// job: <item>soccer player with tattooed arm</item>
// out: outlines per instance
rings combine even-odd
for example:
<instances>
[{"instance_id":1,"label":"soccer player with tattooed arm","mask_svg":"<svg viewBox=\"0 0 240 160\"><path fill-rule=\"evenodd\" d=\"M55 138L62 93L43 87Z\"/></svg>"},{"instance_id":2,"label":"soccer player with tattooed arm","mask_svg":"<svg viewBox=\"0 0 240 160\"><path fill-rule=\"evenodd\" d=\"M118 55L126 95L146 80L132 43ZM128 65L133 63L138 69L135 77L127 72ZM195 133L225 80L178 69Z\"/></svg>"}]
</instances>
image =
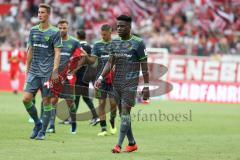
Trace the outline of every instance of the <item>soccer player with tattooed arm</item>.
<instances>
[{"instance_id":1,"label":"soccer player with tattooed arm","mask_svg":"<svg viewBox=\"0 0 240 160\"><path fill-rule=\"evenodd\" d=\"M62 76L62 79L58 82L57 82L52 86L51 90L54 94L54 96L51 100L52 106L53 104L52 116L50 122L50 126L47 132L51 133L55 133L55 125L56 109L58 101L59 98L63 98L66 102L69 108L69 112L71 120L71 132L72 134L76 134L77 125L76 121L76 117L77 107L76 107L74 102L75 96L75 83L74 79L76 79L75 73L81 66L81 65L84 61L84 57L87 53L86 52L82 50L80 42L76 39L68 34L69 22L65 19L61 19L58 23L58 29L60 30L63 46L61 50L61 56L59 68L59 76ZM60 88L59 89L59 90L55 88L56 87Z\"/></svg>"}]
</instances>

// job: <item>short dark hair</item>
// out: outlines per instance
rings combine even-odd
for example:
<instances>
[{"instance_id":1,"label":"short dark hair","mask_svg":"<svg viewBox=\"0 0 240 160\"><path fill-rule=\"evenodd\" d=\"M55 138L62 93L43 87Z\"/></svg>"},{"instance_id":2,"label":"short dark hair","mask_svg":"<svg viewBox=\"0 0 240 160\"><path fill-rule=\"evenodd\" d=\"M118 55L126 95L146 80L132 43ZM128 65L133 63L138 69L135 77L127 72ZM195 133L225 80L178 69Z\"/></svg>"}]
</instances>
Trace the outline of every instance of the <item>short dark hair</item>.
<instances>
[{"instance_id":1,"label":"short dark hair","mask_svg":"<svg viewBox=\"0 0 240 160\"><path fill-rule=\"evenodd\" d=\"M132 18L129 16L125 15L121 15L117 17L117 20L122 21L128 22L131 23L132 22Z\"/></svg>"},{"instance_id":2,"label":"short dark hair","mask_svg":"<svg viewBox=\"0 0 240 160\"><path fill-rule=\"evenodd\" d=\"M111 31L112 30L110 25L109 24L105 24L101 26L101 31Z\"/></svg>"},{"instance_id":3,"label":"short dark hair","mask_svg":"<svg viewBox=\"0 0 240 160\"><path fill-rule=\"evenodd\" d=\"M68 24L68 21L65 19L60 19L58 22L58 24L63 24L64 23Z\"/></svg>"},{"instance_id":4,"label":"short dark hair","mask_svg":"<svg viewBox=\"0 0 240 160\"><path fill-rule=\"evenodd\" d=\"M84 30L80 29L77 31L78 40L79 39L86 39L86 34Z\"/></svg>"},{"instance_id":5,"label":"short dark hair","mask_svg":"<svg viewBox=\"0 0 240 160\"><path fill-rule=\"evenodd\" d=\"M51 12L51 8L48 4L42 3L40 5L39 3L39 8L45 8L49 14Z\"/></svg>"}]
</instances>

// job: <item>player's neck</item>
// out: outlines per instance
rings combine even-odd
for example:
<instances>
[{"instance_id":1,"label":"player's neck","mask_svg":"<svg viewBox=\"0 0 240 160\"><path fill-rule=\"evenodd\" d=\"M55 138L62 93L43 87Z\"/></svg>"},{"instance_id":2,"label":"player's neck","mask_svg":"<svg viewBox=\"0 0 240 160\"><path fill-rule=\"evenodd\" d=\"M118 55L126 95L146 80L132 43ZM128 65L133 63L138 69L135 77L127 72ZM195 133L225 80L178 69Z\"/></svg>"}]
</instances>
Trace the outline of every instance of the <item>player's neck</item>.
<instances>
[{"instance_id":1,"label":"player's neck","mask_svg":"<svg viewBox=\"0 0 240 160\"><path fill-rule=\"evenodd\" d=\"M102 40L107 43L112 41L110 40L112 39L108 39L106 40Z\"/></svg>"},{"instance_id":2,"label":"player's neck","mask_svg":"<svg viewBox=\"0 0 240 160\"><path fill-rule=\"evenodd\" d=\"M39 26L40 29L43 30L47 30L49 27L50 26L48 22L41 22Z\"/></svg>"},{"instance_id":3,"label":"player's neck","mask_svg":"<svg viewBox=\"0 0 240 160\"><path fill-rule=\"evenodd\" d=\"M131 34L129 34L123 37L120 38L123 40L127 40L131 39Z\"/></svg>"},{"instance_id":4,"label":"player's neck","mask_svg":"<svg viewBox=\"0 0 240 160\"><path fill-rule=\"evenodd\" d=\"M62 40L66 41L67 39L68 41L68 35L66 35L62 37Z\"/></svg>"}]
</instances>

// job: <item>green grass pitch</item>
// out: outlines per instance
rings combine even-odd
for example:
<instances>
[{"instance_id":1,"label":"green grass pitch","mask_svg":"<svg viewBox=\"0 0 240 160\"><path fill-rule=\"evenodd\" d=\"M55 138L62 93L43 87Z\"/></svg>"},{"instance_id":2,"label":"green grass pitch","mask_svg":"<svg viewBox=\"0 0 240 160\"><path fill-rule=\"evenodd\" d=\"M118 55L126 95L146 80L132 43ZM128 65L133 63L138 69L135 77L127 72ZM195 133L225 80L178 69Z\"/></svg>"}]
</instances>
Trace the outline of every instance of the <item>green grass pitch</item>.
<instances>
[{"instance_id":1,"label":"green grass pitch","mask_svg":"<svg viewBox=\"0 0 240 160\"><path fill-rule=\"evenodd\" d=\"M56 134L46 135L46 140L42 141L31 140L28 138L33 126L32 124L28 123L28 116L21 101L22 95L20 94L16 96L11 93L6 93L0 92L0 160L24 160L28 159L37 160L47 159L66 160L99 160L97 159L105 160L240 160L240 105L218 104L197 103L166 101L153 101L148 105L137 105L133 110L133 129L139 148L138 152L132 153L111 154L110 150L117 143L117 135L102 137L97 137L96 135L100 129L99 125L95 127L91 127L87 121L78 123L78 131L77 135L70 135L69 130L70 126L56 124ZM159 113L168 115L168 120L160 117ZM79 110L87 110L86 106L81 105ZM117 121L119 127L119 117ZM39 96L37 100L39 105ZM124 148L127 139L125 139ZM176 116L173 120L173 115Z\"/></svg>"}]
</instances>

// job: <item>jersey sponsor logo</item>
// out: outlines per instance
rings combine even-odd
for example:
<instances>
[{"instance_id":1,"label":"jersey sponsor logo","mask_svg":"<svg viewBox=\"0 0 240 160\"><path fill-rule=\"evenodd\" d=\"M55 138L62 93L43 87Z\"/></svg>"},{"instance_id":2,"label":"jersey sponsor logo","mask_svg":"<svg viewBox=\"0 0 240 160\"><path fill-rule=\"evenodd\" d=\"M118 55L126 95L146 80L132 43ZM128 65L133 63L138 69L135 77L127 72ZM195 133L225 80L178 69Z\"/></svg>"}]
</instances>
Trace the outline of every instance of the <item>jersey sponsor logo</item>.
<instances>
[{"instance_id":1,"label":"jersey sponsor logo","mask_svg":"<svg viewBox=\"0 0 240 160\"><path fill-rule=\"evenodd\" d=\"M61 56L70 56L70 53L65 52L61 52Z\"/></svg>"},{"instance_id":2,"label":"jersey sponsor logo","mask_svg":"<svg viewBox=\"0 0 240 160\"><path fill-rule=\"evenodd\" d=\"M120 53L113 55L116 57L128 57L128 58L132 56L133 55L130 55L126 53Z\"/></svg>"},{"instance_id":3,"label":"jersey sponsor logo","mask_svg":"<svg viewBox=\"0 0 240 160\"><path fill-rule=\"evenodd\" d=\"M132 50L133 48L134 47L130 46L129 45L128 50Z\"/></svg>"},{"instance_id":4,"label":"jersey sponsor logo","mask_svg":"<svg viewBox=\"0 0 240 160\"><path fill-rule=\"evenodd\" d=\"M108 58L110 56L108 55L101 55L101 58Z\"/></svg>"},{"instance_id":5,"label":"jersey sponsor logo","mask_svg":"<svg viewBox=\"0 0 240 160\"><path fill-rule=\"evenodd\" d=\"M34 47L47 48L48 48L48 46L43 44L35 44L37 43L33 44Z\"/></svg>"}]
</instances>

